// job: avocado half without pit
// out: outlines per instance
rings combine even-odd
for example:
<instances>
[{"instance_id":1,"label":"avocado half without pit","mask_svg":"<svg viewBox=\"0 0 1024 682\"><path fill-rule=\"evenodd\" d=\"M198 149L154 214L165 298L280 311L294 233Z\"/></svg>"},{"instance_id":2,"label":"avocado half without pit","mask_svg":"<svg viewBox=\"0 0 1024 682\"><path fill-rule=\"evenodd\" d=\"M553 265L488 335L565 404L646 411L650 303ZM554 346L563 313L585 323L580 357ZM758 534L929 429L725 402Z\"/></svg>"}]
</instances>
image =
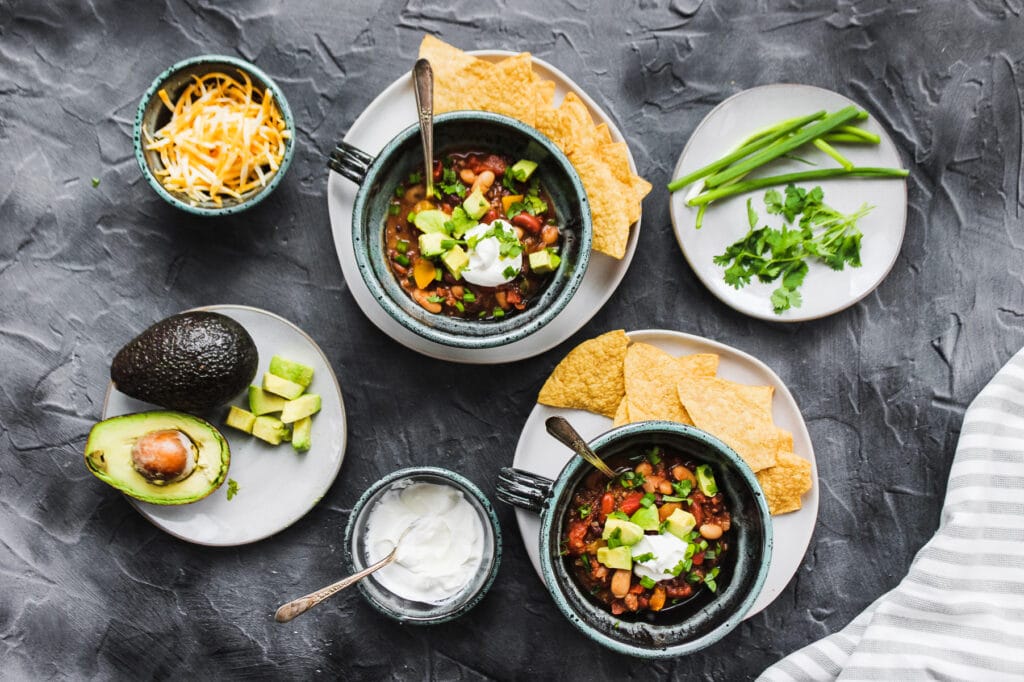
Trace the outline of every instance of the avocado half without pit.
<instances>
[{"instance_id":1,"label":"avocado half without pit","mask_svg":"<svg viewBox=\"0 0 1024 682\"><path fill-rule=\"evenodd\" d=\"M115 417L97 423L91 430L85 447L85 461L90 471L101 480L131 497L154 504L167 505L189 504L206 497L220 486L225 480L230 462L229 444L216 428L202 419L188 414L170 411L152 411Z\"/></svg>"},{"instance_id":2,"label":"avocado half without pit","mask_svg":"<svg viewBox=\"0 0 1024 682\"><path fill-rule=\"evenodd\" d=\"M203 413L228 402L248 387L257 371L258 354L254 341L244 327L230 317L210 311L190 311L167 318L151 326L126 344L114 357L111 367L111 378L118 390L134 398L172 410Z\"/></svg>"}]
</instances>

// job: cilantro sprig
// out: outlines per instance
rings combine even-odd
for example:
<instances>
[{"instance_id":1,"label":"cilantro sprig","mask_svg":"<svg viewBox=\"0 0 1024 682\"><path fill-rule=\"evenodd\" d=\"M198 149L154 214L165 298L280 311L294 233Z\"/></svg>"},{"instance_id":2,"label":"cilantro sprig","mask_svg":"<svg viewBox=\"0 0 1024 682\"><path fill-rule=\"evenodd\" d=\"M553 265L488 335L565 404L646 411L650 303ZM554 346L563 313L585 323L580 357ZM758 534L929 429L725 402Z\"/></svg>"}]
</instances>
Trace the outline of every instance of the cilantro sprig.
<instances>
[{"instance_id":1,"label":"cilantro sprig","mask_svg":"<svg viewBox=\"0 0 1024 682\"><path fill-rule=\"evenodd\" d=\"M863 235L856 223L874 208L866 204L852 214L845 214L825 204L823 190L818 186L809 191L789 184L783 196L776 189L765 192L764 201L768 213L782 216L784 222L780 229L765 226L758 228L759 218L749 198L747 204L749 229L746 235L713 259L716 264L725 268L724 277L726 283L738 289L748 285L755 278L766 283L781 280L779 287L772 292L771 300L775 314L801 306L802 298L799 290L809 270L808 260L817 260L836 270L861 266L860 249Z\"/></svg>"}]
</instances>

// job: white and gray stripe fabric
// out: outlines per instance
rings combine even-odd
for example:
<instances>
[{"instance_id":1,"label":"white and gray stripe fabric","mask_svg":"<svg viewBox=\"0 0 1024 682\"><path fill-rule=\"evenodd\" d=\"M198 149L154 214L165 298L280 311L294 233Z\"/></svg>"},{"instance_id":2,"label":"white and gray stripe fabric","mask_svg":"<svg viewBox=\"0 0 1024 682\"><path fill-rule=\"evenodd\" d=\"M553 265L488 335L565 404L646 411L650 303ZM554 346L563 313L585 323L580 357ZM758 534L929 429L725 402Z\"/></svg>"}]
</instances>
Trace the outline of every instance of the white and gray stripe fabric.
<instances>
[{"instance_id":1,"label":"white and gray stripe fabric","mask_svg":"<svg viewBox=\"0 0 1024 682\"><path fill-rule=\"evenodd\" d=\"M1024 349L1004 366L968 407L951 471L938 532L916 556L905 579L895 588L879 598L843 629L792 654L766 670L758 681L775 682L813 680L983 680L1024 679Z\"/></svg>"}]
</instances>

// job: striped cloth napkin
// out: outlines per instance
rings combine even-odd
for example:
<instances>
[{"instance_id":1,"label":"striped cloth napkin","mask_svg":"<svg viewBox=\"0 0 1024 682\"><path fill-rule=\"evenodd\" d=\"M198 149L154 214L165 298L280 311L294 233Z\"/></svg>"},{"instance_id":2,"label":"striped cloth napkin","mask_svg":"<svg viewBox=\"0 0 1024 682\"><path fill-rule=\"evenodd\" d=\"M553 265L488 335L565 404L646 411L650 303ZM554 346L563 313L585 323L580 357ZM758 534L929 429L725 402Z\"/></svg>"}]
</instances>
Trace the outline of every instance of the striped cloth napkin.
<instances>
[{"instance_id":1,"label":"striped cloth napkin","mask_svg":"<svg viewBox=\"0 0 1024 682\"><path fill-rule=\"evenodd\" d=\"M916 555L907 577L894 589L880 597L842 630L794 653L764 671L758 681L827 680L980 680L1024 679L1024 349L1003 367L968 408L950 475L938 533Z\"/></svg>"}]
</instances>

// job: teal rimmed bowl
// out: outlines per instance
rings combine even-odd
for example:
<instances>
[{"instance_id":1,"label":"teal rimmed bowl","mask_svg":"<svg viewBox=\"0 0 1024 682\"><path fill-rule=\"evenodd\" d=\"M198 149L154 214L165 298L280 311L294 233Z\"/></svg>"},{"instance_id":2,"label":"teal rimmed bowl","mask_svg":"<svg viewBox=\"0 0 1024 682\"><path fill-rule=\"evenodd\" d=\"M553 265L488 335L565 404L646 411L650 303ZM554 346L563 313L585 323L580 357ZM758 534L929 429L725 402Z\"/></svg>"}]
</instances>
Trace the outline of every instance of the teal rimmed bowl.
<instances>
[{"instance_id":1,"label":"teal rimmed bowl","mask_svg":"<svg viewBox=\"0 0 1024 682\"><path fill-rule=\"evenodd\" d=\"M447 469L425 466L401 469L386 476L375 483L359 498L352 510L346 527L344 544L347 558L352 573L363 570L372 562L368 560L365 533L369 516L377 502L387 491L416 482L421 482L452 486L461 491L466 499L477 512L484 530L483 560L475 576L458 595L438 604L429 604L408 600L392 593L375 580L372 574L358 583L358 588L366 599L377 611L402 623L415 624L436 624L450 621L468 612L482 599L493 583L500 565L501 553L501 530L497 516L490 502L478 487L464 477Z\"/></svg>"},{"instance_id":2,"label":"teal rimmed bowl","mask_svg":"<svg viewBox=\"0 0 1024 682\"><path fill-rule=\"evenodd\" d=\"M455 348L476 349L499 347L527 337L551 322L564 308L580 286L589 263L592 243L591 215L586 193L573 165L549 139L532 127L509 117L481 111L460 111L438 115L434 121L435 159L448 152L471 149L488 150L538 162L537 174L552 200L563 238L562 261L543 293L527 309L499 320L471 320L430 313L415 303L402 288L387 265L384 247L384 224L393 190L415 171L421 171L424 163L418 125L409 127L391 140L375 158L343 142L338 145L329 167L360 185L354 202L352 240L356 264L371 294L390 316L411 331L434 342Z\"/></svg>"},{"instance_id":3,"label":"teal rimmed bowl","mask_svg":"<svg viewBox=\"0 0 1024 682\"><path fill-rule=\"evenodd\" d=\"M541 515L540 548L541 571L546 585L560 611L590 639L619 653L651 659L671 658L694 653L718 641L738 625L754 603L764 585L772 556L772 526L766 500L753 472L731 448L704 431L673 422L649 421L618 427L595 438L588 445L603 458L653 445L671 448L711 466L732 515L730 558L723 565L717 594L698 608L667 609L648 618L612 615L605 607L590 599L571 576L561 552L561 542L575 490L594 469L580 457L572 457L554 482L517 469L503 468L498 481L498 499Z\"/></svg>"},{"instance_id":4,"label":"teal rimmed bowl","mask_svg":"<svg viewBox=\"0 0 1024 682\"><path fill-rule=\"evenodd\" d=\"M253 64L234 57L222 55L201 55L178 62L160 74L145 93L138 106L133 129L133 141L135 157L147 182L159 196L173 206L192 214L202 216L222 216L235 214L253 207L271 194L280 183L290 165L294 155L295 141L294 119L283 92L269 76ZM164 188L152 171L161 167L159 153L144 149L144 131L150 136L169 121L171 115L157 93L163 88L174 103L185 86L192 82L193 76L201 76L213 72L222 72L235 77L240 69L251 78L255 90L261 93L270 91L292 137L286 141L285 155L277 171L273 173L266 185L243 194L241 201L226 196L221 207L213 202L195 203L184 194L170 192Z\"/></svg>"}]
</instances>

